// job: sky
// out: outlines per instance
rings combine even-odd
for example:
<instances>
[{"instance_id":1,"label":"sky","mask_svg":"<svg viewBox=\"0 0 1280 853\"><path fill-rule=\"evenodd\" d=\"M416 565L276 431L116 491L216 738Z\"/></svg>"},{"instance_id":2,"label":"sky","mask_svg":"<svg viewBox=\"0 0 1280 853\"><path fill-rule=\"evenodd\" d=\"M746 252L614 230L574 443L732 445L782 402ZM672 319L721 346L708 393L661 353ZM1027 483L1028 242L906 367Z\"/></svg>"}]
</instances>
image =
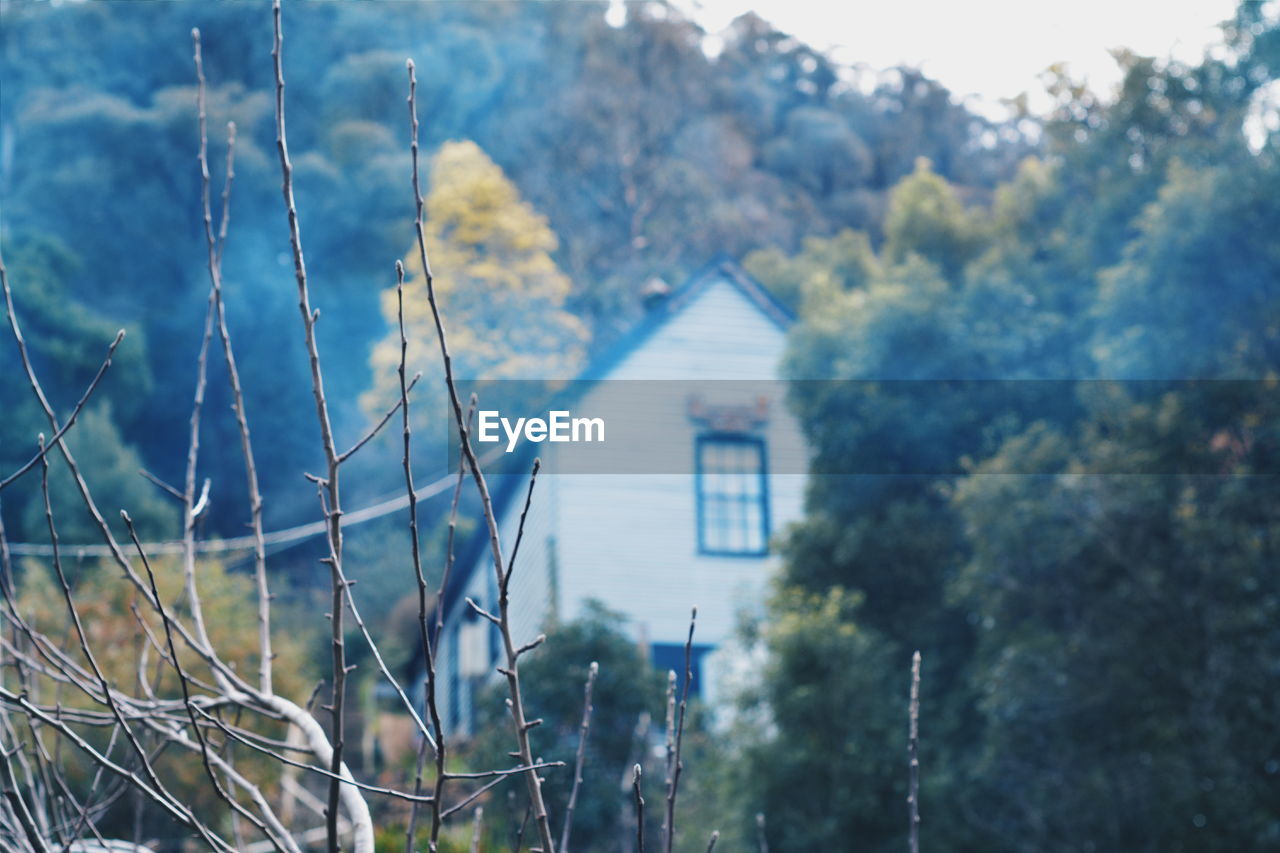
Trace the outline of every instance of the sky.
<instances>
[{"instance_id":1,"label":"sky","mask_svg":"<svg viewBox=\"0 0 1280 853\"><path fill-rule=\"evenodd\" d=\"M1024 91L1032 95L1032 109L1047 107L1047 101L1034 96L1044 91L1037 77L1053 62L1066 62L1074 78L1086 78L1095 91L1108 92L1120 79L1108 49L1125 46L1140 54L1194 61L1221 36L1216 24L1232 16L1237 0L1079 0L1066 4L1024 0L756 0L674 0L711 34L724 28L733 18L749 10L814 47L829 51L844 64L862 64L878 69L904 64L918 67L962 97L977 96L974 106L985 112Z\"/></svg>"}]
</instances>

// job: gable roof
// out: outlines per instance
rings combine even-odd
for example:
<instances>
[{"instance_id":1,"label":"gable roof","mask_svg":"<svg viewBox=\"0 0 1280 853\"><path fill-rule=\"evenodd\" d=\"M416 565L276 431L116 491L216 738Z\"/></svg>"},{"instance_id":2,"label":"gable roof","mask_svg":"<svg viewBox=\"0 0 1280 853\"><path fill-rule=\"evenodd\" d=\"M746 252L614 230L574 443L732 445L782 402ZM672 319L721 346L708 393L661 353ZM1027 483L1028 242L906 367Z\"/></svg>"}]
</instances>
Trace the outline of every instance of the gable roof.
<instances>
[{"instance_id":1,"label":"gable roof","mask_svg":"<svg viewBox=\"0 0 1280 853\"><path fill-rule=\"evenodd\" d=\"M613 344L594 357L570 386L569 398L577 397L597 382L604 379L627 358L641 347L663 326L681 313L712 285L721 281L729 283L781 330L786 331L794 321L794 315L766 289L727 255L721 254L696 272L658 304L649 309L644 319ZM459 552L441 599L445 619L461 600L477 568L490 563L489 553L491 545L486 526L482 523ZM505 474L492 496L493 511L500 524L515 497L527 489L528 475ZM533 445L523 443L512 466L517 470L529 471L537 454Z\"/></svg>"},{"instance_id":2,"label":"gable roof","mask_svg":"<svg viewBox=\"0 0 1280 853\"><path fill-rule=\"evenodd\" d=\"M638 349L662 326L684 310L714 283L724 281L733 286L780 329L785 331L794 321L794 315L765 288L728 256L721 254L691 276L682 284L649 310L644 319L618 340L595 357L577 379L590 382L604 378L633 352Z\"/></svg>"}]
</instances>

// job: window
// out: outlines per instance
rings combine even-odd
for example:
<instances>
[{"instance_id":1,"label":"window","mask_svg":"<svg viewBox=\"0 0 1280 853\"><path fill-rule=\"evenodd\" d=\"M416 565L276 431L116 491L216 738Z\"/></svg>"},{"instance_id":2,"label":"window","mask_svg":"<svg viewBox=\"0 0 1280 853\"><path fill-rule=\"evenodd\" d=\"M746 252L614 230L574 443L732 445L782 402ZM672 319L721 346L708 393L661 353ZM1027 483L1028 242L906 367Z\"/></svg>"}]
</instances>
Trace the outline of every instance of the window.
<instances>
[{"instance_id":1,"label":"window","mask_svg":"<svg viewBox=\"0 0 1280 853\"><path fill-rule=\"evenodd\" d=\"M696 447L696 485L698 544L700 553L719 555L760 556L766 554L769 529L767 486L765 476L765 447L763 441L753 437L731 434L714 434L698 437Z\"/></svg>"}]
</instances>

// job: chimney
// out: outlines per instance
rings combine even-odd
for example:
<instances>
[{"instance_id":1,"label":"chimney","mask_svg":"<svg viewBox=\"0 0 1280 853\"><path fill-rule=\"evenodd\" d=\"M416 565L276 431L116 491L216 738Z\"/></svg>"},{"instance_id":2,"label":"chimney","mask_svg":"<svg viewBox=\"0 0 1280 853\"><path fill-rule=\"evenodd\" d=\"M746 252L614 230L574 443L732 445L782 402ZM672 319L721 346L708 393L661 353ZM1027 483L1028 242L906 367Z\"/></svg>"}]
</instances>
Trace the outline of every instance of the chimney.
<instances>
[{"instance_id":1,"label":"chimney","mask_svg":"<svg viewBox=\"0 0 1280 853\"><path fill-rule=\"evenodd\" d=\"M640 293L642 303L647 311L653 311L661 307L671 292L671 287L662 278L655 276L648 279L642 287Z\"/></svg>"}]
</instances>

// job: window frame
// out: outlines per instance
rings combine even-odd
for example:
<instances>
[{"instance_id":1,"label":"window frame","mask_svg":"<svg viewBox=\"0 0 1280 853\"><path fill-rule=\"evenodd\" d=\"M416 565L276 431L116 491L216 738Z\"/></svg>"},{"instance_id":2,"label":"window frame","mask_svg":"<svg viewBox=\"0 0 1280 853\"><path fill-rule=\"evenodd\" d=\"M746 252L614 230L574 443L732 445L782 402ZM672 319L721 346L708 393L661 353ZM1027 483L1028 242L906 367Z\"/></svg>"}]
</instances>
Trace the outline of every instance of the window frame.
<instances>
[{"instance_id":1,"label":"window frame","mask_svg":"<svg viewBox=\"0 0 1280 853\"><path fill-rule=\"evenodd\" d=\"M707 556L745 558L759 558L767 556L770 552L769 542L771 529L767 444L763 437L733 432L710 431L701 433L696 436L694 449L696 532L698 554ZM707 494L704 489L703 453L704 447L713 444L733 444L748 445L757 448L759 463L759 492L761 547L755 550L745 550L708 547L705 535L705 516L704 507Z\"/></svg>"}]
</instances>

